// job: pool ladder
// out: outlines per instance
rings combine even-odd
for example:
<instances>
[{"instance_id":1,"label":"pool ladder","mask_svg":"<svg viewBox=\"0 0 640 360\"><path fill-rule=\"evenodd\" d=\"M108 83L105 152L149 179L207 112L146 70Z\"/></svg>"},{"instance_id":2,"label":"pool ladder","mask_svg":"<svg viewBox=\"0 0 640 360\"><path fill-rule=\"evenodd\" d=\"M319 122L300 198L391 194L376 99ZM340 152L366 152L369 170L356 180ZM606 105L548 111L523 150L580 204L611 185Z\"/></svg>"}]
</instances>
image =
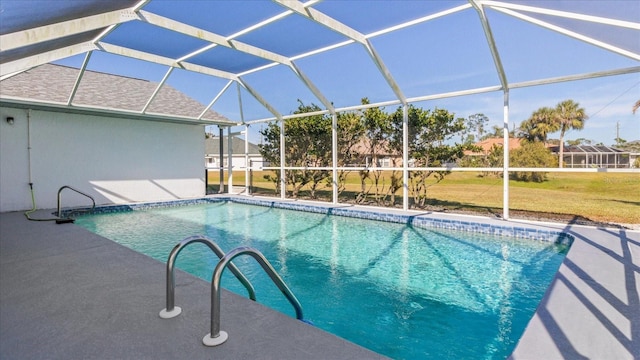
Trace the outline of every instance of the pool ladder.
<instances>
[{"instance_id":1,"label":"pool ladder","mask_svg":"<svg viewBox=\"0 0 640 360\"><path fill-rule=\"evenodd\" d=\"M92 207L89 211L95 209L96 204L95 199L91 196L76 189L70 186L66 185L61 187L58 191L57 196L57 211L56 215L60 218L55 220L57 224L69 223L75 220L69 217L62 218L61 213L61 194L64 189L68 189L73 191L88 198L92 201Z\"/></svg>"},{"instance_id":2,"label":"pool ladder","mask_svg":"<svg viewBox=\"0 0 640 360\"><path fill-rule=\"evenodd\" d=\"M302 308L300 303L270 263L259 250L249 247L238 247L225 254L215 242L203 236L198 235L188 237L179 242L171 251L166 265L166 308L160 311L160 317L167 319L177 316L181 313L181 308L175 305L175 280L174 276L175 262L179 253L188 245L192 243L201 243L207 245L220 259L212 274L211 289L211 321L210 332L203 339L203 344L207 346L215 346L220 345L228 339L228 334L220 329L220 310L221 278L223 272L227 266L248 291L250 300L256 301L254 288L249 281L231 261L235 258L242 255L249 255L254 258L268 275L294 308L298 320L304 321Z\"/></svg>"}]
</instances>

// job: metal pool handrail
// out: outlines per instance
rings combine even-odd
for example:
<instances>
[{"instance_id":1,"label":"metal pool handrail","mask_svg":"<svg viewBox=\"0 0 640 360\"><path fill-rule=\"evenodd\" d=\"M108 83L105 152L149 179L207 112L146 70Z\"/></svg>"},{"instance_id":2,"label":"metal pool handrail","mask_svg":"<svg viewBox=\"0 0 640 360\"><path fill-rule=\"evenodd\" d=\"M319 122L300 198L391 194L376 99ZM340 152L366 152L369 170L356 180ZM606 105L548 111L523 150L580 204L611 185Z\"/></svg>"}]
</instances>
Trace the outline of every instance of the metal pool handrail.
<instances>
[{"instance_id":1,"label":"metal pool handrail","mask_svg":"<svg viewBox=\"0 0 640 360\"><path fill-rule=\"evenodd\" d=\"M236 257L244 254L252 256L261 266L293 306L298 320L303 320L303 313L301 305L295 296L262 253L255 249L250 247L238 247L228 253L223 257L215 268L212 276L211 299L211 332L202 339L205 346L216 346L225 342L229 335L224 331L220 331L220 285L222 274L227 265Z\"/></svg>"},{"instance_id":2,"label":"metal pool handrail","mask_svg":"<svg viewBox=\"0 0 640 360\"><path fill-rule=\"evenodd\" d=\"M178 254L188 245L192 243L201 243L206 245L221 259L226 255L219 246L213 241L202 235L196 235L184 239L174 246L167 260L166 273L166 308L160 311L160 317L165 318L171 318L181 314L181 308L175 305L175 283L174 272L175 264ZM255 290L250 282L235 265L231 263L229 267L231 271L246 288L250 299L256 301Z\"/></svg>"},{"instance_id":3,"label":"metal pool handrail","mask_svg":"<svg viewBox=\"0 0 640 360\"><path fill-rule=\"evenodd\" d=\"M91 211L92 210L96 207L95 201L93 197L78 190L70 186L66 185L61 187L58 191L57 198L57 211L56 215L61 218L61 194L62 190L67 189L69 189L77 193L89 198L92 202L93 203Z\"/></svg>"}]
</instances>

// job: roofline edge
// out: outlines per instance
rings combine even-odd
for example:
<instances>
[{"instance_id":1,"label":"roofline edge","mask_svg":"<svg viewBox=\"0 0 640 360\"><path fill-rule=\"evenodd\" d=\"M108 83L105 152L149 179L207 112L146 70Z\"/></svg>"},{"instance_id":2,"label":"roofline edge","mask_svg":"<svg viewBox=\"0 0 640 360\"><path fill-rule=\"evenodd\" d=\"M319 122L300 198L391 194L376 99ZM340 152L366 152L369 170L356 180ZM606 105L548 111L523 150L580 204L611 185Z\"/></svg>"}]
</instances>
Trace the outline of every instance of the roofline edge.
<instances>
[{"instance_id":1,"label":"roofline edge","mask_svg":"<svg viewBox=\"0 0 640 360\"><path fill-rule=\"evenodd\" d=\"M102 116L127 119L170 123L190 125L212 125L233 126L237 123L211 120L206 120L175 115L170 116L153 113L148 113L142 114L137 112L131 111L103 108L79 106L68 106L64 104L40 102L0 96L0 107L7 108L11 107L16 108L76 114L85 115Z\"/></svg>"}]
</instances>

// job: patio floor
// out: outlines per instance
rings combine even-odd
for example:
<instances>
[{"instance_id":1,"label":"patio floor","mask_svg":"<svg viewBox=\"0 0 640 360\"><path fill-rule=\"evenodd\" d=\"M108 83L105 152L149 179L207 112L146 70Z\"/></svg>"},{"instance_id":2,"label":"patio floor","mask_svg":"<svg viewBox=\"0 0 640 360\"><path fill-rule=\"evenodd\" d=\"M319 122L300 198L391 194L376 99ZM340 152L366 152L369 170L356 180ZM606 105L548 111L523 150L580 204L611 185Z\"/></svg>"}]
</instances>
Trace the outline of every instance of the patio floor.
<instances>
[{"instance_id":1,"label":"patio floor","mask_svg":"<svg viewBox=\"0 0 640 360\"><path fill-rule=\"evenodd\" d=\"M161 319L158 314L165 306L165 264L138 253L75 225L28 221L21 212L0 213L0 358L5 359L380 359L384 357L312 326L226 291L222 294L221 329L230 334L227 342L217 347L205 347L201 340L210 330L210 284L181 271L176 271L176 305L182 308L182 315L172 319Z\"/></svg>"}]
</instances>

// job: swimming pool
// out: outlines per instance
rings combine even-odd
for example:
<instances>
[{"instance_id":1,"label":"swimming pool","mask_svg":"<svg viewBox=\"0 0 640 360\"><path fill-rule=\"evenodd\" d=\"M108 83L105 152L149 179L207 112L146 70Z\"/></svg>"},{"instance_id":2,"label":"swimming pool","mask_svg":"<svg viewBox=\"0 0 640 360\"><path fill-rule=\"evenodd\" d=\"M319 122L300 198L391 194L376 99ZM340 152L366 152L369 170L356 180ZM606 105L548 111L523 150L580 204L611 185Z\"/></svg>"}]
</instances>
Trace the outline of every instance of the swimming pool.
<instances>
[{"instance_id":1,"label":"swimming pool","mask_svg":"<svg viewBox=\"0 0 640 360\"><path fill-rule=\"evenodd\" d=\"M103 236L164 262L173 246L187 236L201 234L214 239L226 252L238 246L252 246L264 253L303 305L306 317L319 327L377 352L398 359L433 358L504 359L510 354L568 250L568 245L556 243L418 227L414 225L400 224L221 201L190 206L82 216L75 223ZM258 301L293 316L294 312L289 304L252 259L242 256L233 261L255 285ZM208 281L218 259L205 247L198 244L184 249L177 261L178 267ZM247 291L226 271L222 286L245 297Z\"/></svg>"}]
</instances>

